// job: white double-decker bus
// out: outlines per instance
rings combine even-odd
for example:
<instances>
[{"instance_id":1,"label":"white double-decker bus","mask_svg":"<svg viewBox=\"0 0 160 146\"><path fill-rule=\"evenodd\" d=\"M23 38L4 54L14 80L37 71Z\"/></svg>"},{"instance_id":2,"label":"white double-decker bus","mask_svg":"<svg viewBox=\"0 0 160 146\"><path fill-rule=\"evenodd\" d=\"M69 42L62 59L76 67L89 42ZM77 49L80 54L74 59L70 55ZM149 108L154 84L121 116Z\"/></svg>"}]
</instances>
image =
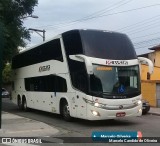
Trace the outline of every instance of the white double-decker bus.
<instances>
[{"instance_id":1,"label":"white double-decker bus","mask_svg":"<svg viewBox=\"0 0 160 146\"><path fill-rule=\"evenodd\" d=\"M140 72L139 62L141 61L149 63L149 72L152 73L153 65L150 60L141 57L138 59L133 46L128 37L124 34L98 30L70 30L72 31L65 32L57 36L51 40L16 55L12 60L13 78L13 82L12 101L17 104L20 109L27 110L27 108L31 108L54 113L61 114L65 120L69 120L73 117L91 120L113 119L119 117L141 116L142 112Z\"/></svg>"}]
</instances>

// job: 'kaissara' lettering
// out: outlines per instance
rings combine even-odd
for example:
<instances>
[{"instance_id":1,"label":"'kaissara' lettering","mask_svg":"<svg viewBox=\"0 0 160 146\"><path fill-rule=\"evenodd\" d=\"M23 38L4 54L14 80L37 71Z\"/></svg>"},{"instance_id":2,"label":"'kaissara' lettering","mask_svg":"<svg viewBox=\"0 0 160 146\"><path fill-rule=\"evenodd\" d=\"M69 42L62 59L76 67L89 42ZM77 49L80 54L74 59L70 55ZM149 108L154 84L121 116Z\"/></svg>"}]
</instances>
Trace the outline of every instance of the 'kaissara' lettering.
<instances>
[{"instance_id":1,"label":"'kaissara' lettering","mask_svg":"<svg viewBox=\"0 0 160 146\"><path fill-rule=\"evenodd\" d=\"M107 60L106 63L108 65L128 65L128 61L121 60L123 61L119 60Z\"/></svg>"}]
</instances>

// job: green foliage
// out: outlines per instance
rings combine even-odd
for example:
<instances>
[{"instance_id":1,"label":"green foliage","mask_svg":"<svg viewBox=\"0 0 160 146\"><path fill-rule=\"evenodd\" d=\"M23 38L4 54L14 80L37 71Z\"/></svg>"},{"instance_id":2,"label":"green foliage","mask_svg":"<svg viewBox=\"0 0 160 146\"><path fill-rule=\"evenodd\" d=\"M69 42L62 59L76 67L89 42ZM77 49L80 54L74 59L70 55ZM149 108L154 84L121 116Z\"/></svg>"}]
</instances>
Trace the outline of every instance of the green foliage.
<instances>
[{"instance_id":1,"label":"green foliage","mask_svg":"<svg viewBox=\"0 0 160 146\"><path fill-rule=\"evenodd\" d=\"M12 73L11 64L9 63L7 64L6 64L2 72L2 82L5 84L11 83L12 79Z\"/></svg>"},{"instance_id":2,"label":"green foliage","mask_svg":"<svg viewBox=\"0 0 160 146\"><path fill-rule=\"evenodd\" d=\"M4 41L3 58L3 65L7 62L11 62L11 58L16 54L18 53L18 46L25 47L25 44L26 46L24 39L30 40L30 36L29 32L23 25L23 18L28 15L31 15L33 11L35 6L38 4L38 0L0 0L0 21L4 24L4 28L3 30L5 35L4 36Z\"/></svg>"}]
</instances>

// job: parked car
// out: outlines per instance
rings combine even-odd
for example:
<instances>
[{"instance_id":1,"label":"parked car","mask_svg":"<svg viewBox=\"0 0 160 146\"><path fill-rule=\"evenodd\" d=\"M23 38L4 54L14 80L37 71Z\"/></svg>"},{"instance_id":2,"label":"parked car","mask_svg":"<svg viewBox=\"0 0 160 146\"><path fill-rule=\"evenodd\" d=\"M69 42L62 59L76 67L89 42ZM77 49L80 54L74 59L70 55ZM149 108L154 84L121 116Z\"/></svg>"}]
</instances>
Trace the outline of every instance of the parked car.
<instances>
[{"instance_id":1,"label":"parked car","mask_svg":"<svg viewBox=\"0 0 160 146\"><path fill-rule=\"evenodd\" d=\"M143 115L147 114L150 109L150 105L149 102L143 99L142 102L143 107L142 112Z\"/></svg>"},{"instance_id":2,"label":"parked car","mask_svg":"<svg viewBox=\"0 0 160 146\"><path fill-rule=\"evenodd\" d=\"M9 92L4 88L2 88L2 94L1 92L2 98L9 98L10 96Z\"/></svg>"}]
</instances>

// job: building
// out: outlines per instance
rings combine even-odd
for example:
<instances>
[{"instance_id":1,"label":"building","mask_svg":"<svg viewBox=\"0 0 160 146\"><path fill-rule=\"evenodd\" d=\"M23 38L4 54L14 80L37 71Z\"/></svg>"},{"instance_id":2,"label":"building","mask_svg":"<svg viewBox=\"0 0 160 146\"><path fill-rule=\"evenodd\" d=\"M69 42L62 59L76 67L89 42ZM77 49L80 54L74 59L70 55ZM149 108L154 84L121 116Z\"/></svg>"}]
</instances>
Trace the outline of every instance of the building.
<instances>
[{"instance_id":1,"label":"building","mask_svg":"<svg viewBox=\"0 0 160 146\"><path fill-rule=\"evenodd\" d=\"M154 107L160 107L160 45L149 48L149 49L154 51L152 52L147 54L139 55L139 56L148 58L153 62L154 66L154 73L151 75L148 74L148 66L146 65L141 65L141 78L142 82L141 87L142 93L142 97L148 101L149 101L150 105Z\"/></svg>"},{"instance_id":2,"label":"building","mask_svg":"<svg viewBox=\"0 0 160 146\"><path fill-rule=\"evenodd\" d=\"M160 45L156 46L152 48L150 48L150 50L154 50L154 52L148 54L148 58L153 62L154 66L159 67L160 67Z\"/></svg>"}]
</instances>

